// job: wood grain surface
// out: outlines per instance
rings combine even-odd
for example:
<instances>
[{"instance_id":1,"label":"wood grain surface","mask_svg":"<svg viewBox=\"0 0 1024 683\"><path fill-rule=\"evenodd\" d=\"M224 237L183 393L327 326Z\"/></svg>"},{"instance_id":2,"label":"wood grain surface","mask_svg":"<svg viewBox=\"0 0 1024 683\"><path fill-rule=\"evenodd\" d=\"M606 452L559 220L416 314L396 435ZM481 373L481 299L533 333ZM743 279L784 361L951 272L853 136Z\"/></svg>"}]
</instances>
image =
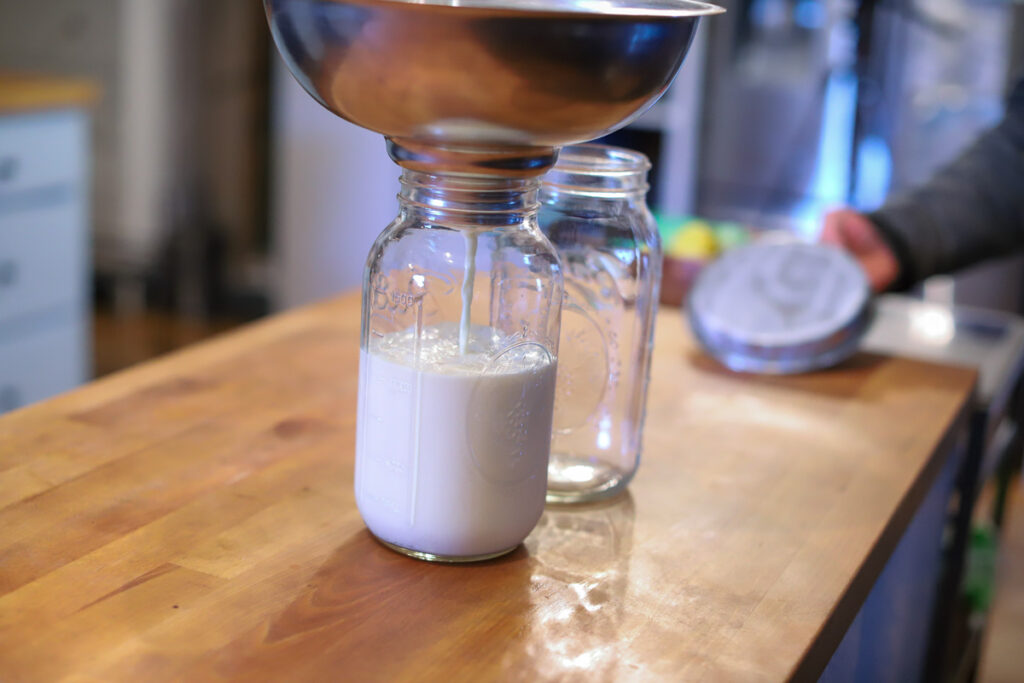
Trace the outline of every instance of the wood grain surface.
<instances>
[{"instance_id":1,"label":"wood grain surface","mask_svg":"<svg viewBox=\"0 0 1024 683\"><path fill-rule=\"evenodd\" d=\"M100 90L96 83L88 80L19 74L0 72L0 114L52 108L75 107L87 107L93 105L98 99Z\"/></svg>"},{"instance_id":2,"label":"wood grain surface","mask_svg":"<svg viewBox=\"0 0 1024 683\"><path fill-rule=\"evenodd\" d=\"M319 680L773 680L814 677L828 661L957 435L975 379L971 371L864 354L833 371L795 378L751 378L728 373L695 350L676 310L667 310L659 320L643 462L628 494L608 504L580 509L550 508L525 544L504 559L468 566L433 565L401 556L376 543L364 528L354 504L352 486L359 324L358 299L352 295L271 319L0 418L0 681Z\"/></svg>"}]
</instances>

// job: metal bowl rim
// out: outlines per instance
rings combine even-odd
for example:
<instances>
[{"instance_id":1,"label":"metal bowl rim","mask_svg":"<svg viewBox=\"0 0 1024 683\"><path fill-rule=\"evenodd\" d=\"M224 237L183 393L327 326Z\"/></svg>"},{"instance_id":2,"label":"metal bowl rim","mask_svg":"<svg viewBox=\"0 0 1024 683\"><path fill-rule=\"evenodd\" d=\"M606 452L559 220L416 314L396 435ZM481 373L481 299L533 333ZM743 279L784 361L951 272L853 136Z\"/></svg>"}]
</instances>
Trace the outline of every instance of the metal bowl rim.
<instances>
[{"instance_id":1,"label":"metal bowl rim","mask_svg":"<svg viewBox=\"0 0 1024 683\"><path fill-rule=\"evenodd\" d=\"M726 13L725 8L699 0L618 0L611 7L590 7L578 0L565 6L547 3L542 0L536 0L523 4L511 4L510 0L504 0L507 4L494 4L490 0L323 0L343 5L365 5L406 6L411 10L457 11L464 14L475 10L490 15L511 15L586 18L641 18L648 17L652 19L695 18ZM264 0L264 5L270 5L273 0ZM650 3L657 6L643 7L644 3Z\"/></svg>"}]
</instances>

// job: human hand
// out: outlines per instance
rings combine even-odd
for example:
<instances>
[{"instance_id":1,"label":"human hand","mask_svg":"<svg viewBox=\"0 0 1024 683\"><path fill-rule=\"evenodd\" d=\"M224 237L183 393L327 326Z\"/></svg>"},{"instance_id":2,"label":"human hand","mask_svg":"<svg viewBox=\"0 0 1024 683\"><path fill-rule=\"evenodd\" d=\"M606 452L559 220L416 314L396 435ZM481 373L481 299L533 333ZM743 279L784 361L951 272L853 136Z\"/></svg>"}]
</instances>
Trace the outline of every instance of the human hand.
<instances>
[{"instance_id":1,"label":"human hand","mask_svg":"<svg viewBox=\"0 0 1024 683\"><path fill-rule=\"evenodd\" d=\"M820 239L822 243L831 244L844 249L861 265L873 290L877 292L883 291L893 284L899 275L900 269L899 263L894 253L881 236L873 223L862 214L850 209L840 209L826 214Z\"/></svg>"}]
</instances>

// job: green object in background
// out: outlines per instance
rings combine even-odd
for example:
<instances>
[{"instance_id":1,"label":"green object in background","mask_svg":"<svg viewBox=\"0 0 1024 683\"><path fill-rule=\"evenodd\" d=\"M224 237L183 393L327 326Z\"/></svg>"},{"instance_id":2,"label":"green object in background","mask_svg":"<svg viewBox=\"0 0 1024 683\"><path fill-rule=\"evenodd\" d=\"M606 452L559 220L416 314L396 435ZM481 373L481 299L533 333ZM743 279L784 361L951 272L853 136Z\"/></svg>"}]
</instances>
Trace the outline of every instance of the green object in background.
<instances>
[{"instance_id":1,"label":"green object in background","mask_svg":"<svg viewBox=\"0 0 1024 683\"><path fill-rule=\"evenodd\" d=\"M991 604L994 592L998 547L996 532L989 525L972 527L963 585L963 593L971 607L972 613L985 613Z\"/></svg>"},{"instance_id":2,"label":"green object in background","mask_svg":"<svg viewBox=\"0 0 1024 683\"><path fill-rule=\"evenodd\" d=\"M665 215L655 212L654 214L660 236L661 236L663 243L667 242L682 226L686 219L682 217Z\"/></svg>"},{"instance_id":3,"label":"green object in background","mask_svg":"<svg viewBox=\"0 0 1024 683\"><path fill-rule=\"evenodd\" d=\"M747 228L737 223L729 222L721 222L714 225L715 234L722 251L746 244L750 241L750 233Z\"/></svg>"}]
</instances>

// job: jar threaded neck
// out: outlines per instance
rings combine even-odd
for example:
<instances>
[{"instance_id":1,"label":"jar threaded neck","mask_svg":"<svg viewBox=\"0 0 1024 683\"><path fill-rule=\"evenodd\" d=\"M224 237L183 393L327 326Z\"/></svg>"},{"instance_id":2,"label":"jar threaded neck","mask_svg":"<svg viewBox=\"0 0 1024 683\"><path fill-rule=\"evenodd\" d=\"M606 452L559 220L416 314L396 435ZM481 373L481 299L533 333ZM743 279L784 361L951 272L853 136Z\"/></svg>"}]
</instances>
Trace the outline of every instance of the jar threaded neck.
<instances>
[{"instance_id":1,"label":"jar threaded neck","mask_svg":"<svg viewBox=\"0 0 1024 683\"><path fill-rule=\"evenodd\" d=\"M561 151L556 164L543 179L543 192L545 196L564 194L568 195L610 199L644 195L649 188L646 176L652 165L644 154L630 150L598 144L585 144L566 147Z\"/></svg>"},{"instance_id":2,"label":"jar threaded neck","mask_svg":"<svg viewBox=\"0 0 1024 683\"><path fill-rule=\"evenodd\" d=\"M540 181L534 178L509 178L467 175L454 175L432 174L405 169L400 176L401 190L398 197L403 207L414 209L433 219L453 219L463 223L494 225L520 223L527 217L535 214L539 206L538 193Z\"/></svg>"}]
</instances>

